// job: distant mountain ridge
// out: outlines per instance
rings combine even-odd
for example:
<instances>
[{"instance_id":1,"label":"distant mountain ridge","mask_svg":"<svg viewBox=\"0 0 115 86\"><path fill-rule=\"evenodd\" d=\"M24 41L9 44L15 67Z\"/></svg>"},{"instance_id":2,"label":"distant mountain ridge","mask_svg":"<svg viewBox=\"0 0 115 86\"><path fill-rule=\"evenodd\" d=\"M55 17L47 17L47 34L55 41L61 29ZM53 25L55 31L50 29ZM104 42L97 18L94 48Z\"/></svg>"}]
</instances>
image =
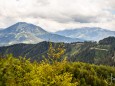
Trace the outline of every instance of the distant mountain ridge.
<instances>
[{"instance_id":1,"label":"distant mountain ridge","mask_svg":"<svg viewBox=\"0 0 115 86\"><path fill-rule=\"evenodd\" d=\"M40 27L35 25L24 22L19 22L5 29L0 30L0 46L4 46L9 45L21 43L33 44L38 43L44 41L49 41L49 40L53 42L71 42L84 41L77 38L71 38L62 36L55 34L50 33L46 31Z\"/></svg>"},{"instance_id":2,"label":"distant mountain ridge","mask_svg":"<svg viewBox=\"0 0 115 86\"><path fill-rule=\"evenodd\" d=\"M112 31L104 29L97 27L85 27L83 28L77 28L73 29L69 30L71 29L67 30L57 31L56 34L57 34L68 37L73 38L78 38L87 40L98 41L104 38L111 36L115 36L115 31Z\"/></svg>"}]
</instances>

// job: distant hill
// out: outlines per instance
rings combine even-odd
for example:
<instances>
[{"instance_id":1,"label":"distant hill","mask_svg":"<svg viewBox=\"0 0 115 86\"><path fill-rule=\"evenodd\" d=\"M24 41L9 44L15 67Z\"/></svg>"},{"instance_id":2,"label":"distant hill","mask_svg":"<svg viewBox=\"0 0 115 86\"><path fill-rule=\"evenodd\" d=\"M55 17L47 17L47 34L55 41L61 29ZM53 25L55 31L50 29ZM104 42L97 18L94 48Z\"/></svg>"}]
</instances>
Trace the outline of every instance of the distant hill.
<instances>
[{"instance_id":1,"label":"distant hill","mask_svg":"<svg viewBox=\"0 0 115 86\"><path fill-rule=\"evenodd\" d=\"M56 34L57 34L68 37L74 38L78 38L88 40L98 41L104 38L111 36L115 36L115 31L112 31L104 29L97 27L85 27L83 28L77 28L68 30L64 30L56 32Z\"/></svg>"},{"instance_id":2,"label":"distant hill","mask_svg":"<svg viewBox=\"0 0 115 86\"><path fill-rule=\"evenodd\" d=\"M19 22L5 29L0 30L0 46L4 46L9 45L22 43L33 44L38 43L44 41L49 41L49 40L53 42L65 42L69 43L71 42L84 41L77 38L71 38L62 36L55 34L50 33L46 31L40 27L35 25L23 22Z\"/></svg>"},{"instance_id":3,"label":"distant hill","mask_svg":"<svg viewBox=\"0 0 115 86\"><path fill-rule=\"evenodd\" d=\"M115 45L115 37L110 37L106 38L102 40L99 41L99 44L104 45L102 44L107 45Z\"/></svg>"},{"instance_id":4,"label":"distant hill","mask_svg":"<svg viewBox=\"0 0 115 86\"><path fill-rule=\"evenodd\" d=\"M90 63L99 64L111 65L112 66L114 65L115 66L115 37L109 37L99 41L99 43L93 42L82 42L68 43L64 43L64 44L66 51L63 57L68 57L66 58L70 61L74 61L72 62L78 61ZM44 42L46 41L42 42L41 42L37 44L16 44L11 46L1 47L0 48L0 55L4 57L6 55L11 53L12 54L16 57L21 56L29 58L31 58L31 60L35 60L40 61L44 58L42 58L43 54L47 59L47 54L46 54L48 50L49 46L49 42ZM114 40L109 43L108 44L106 40ZM53 43L53 45L58 45L61 43Z\"/></svg>"}]
</instances>

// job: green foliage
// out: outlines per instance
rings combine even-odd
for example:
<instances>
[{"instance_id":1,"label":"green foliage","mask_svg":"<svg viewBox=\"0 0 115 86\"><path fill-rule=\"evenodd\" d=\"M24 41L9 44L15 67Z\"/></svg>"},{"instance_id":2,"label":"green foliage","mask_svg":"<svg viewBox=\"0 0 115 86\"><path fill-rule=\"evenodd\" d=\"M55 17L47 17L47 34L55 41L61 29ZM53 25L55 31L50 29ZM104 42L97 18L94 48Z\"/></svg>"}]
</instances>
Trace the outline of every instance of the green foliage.
<instances>
[{"instance_id":1,"label":"green foliage","mask_svg":"<svg viewBox=\"0 0 115 86\"><path fill-rule=\"evenodd\" d=\"M115 43L115 37L109 37L104 39L99 41L99 44L107 45L111 45Z\"/></svg>"},{"instance_id":2,"label":"green foliage","mask_svg":"<svg viewBox=\"0 0 115 86\"><path fill-rule=\"evenodd\" d=\"M64 53L65 53L64 45L62 44L58 44L54 46L53 45L50 41L49 46L48 53L47 53L48 59L45 59L48 60L49 58L50 63L52 60L52 62L59 61Z\"/></svg>"},{"instance_id":3,"label":"green foliage","mask_svg":"<svg viewBox=\"0 0 115 86\"><path fill-rule=\"evenodd\" d=\"M29 59L26 59L21 57L17 59L18 58L15 58L11 55L10 55L5 58L0 58L0 86L109 86L111 80L110 81L110 77L111 73L113 73L113 77L115 77L115 68L113 67L106 66L100 65L100 66L89 64L78 62L68 62L64 60L61 62L56 62L52 64L48 63L44 61L43 61L39 63L35 62L30 62ZM115 82L113 82L110 86L115 86Z\"/></svg>"},{"instance_id":4,"label":"green foliage","mask_svg":"<svg viewBox=\"0 0 115 86\"><path fill-rule=\"evenodd\" d=\"M72 59L75 61L81 61L86 62L99 64L97 63L103 63L110 64L110 61L114 66L115 48L115 44L109 45L96 44L95 42L86 42L77 44L76 43L70 44L61 44L60 46L60 43L55 45L54 43L47 43L47 45L49 44L49 47L43 44L43 46L38 45L41 50L38 52L41 53L44 55L44 53L47 54L48 57L49 58L44 61L43 59L41 62L34 61L32 59L28 59L25 57L14 58L12 55L5 56L0 58L0 86L115 86L115 82L114 80L111 84L111 74L112 72L114 78L115 76L115 67L105 66L101 65L97 65L79 62L69 62L65 59L63 60L61 59L64 53L66 52L65 56L68 56L70 53L70 59ZM30 50L32 49L28 49L26 54L27 56L30 52L35 54L37 53ZM36 46L31 45L31 48L35 50L36 50ZM28 46L29 45L24 45L24 50L26 46L27 48ZM67 50L65 52L65 46ZM17 52L18 50L14 51L12 52ZM42 50L42 46L43 48L45 50ZM18 47L19 49L20 51L20 47ZM111 58L112 56L112 60Z\"/></svg>"},{"instance_id":5,"label":"green foliage","mask_svg":"<svg viewBox=\"0 0 115 86\"><path fill-rule=\"evenodd\" d=\"M62 74L62 72L65 68L64 69L65 62L61 63L56 62L58 63L52 64L52 65L43 61L44 62L39 63L35 62L31 63L30 61L20 57L19 59L13 58L11 55L6 58L0 59L0 86L76 86L77 83L75 82L74 84L72 81L72 74L68 72L63 72Z\"/></svg>"},{"instance_id":6,"label":"green foliage","mask_svg":"<svg viewBox=\"0 0 115 86\"><path fill-rule=\"evenodd\" d=\"M89 42L77 43L79 42L73 43L65 43L61 45L60 44L62 43L51 43L51 44L48 42L43 42L36 44L19 44L13 45L9 47L10 46L2 47L0 49L0 54L3 58L4 57L8 54L12 53L14 57L18 57L21 56L23 57L30 58L32 62L33 61L35 60L39 62L41 61L45 58L47 59L60 61L64 58L62 57L67 57L67 60L70 61L74 62L78 61L82 62L98 64L99 65L101 64L106 65L115 66L115 37L110 37L106 38L102 40L98 43L94 42ZM65 50L66 48L66 51L63 50L63 46ZM43 57L41 56L44 56L44 58Z\"/></svg>"}]
</instances>

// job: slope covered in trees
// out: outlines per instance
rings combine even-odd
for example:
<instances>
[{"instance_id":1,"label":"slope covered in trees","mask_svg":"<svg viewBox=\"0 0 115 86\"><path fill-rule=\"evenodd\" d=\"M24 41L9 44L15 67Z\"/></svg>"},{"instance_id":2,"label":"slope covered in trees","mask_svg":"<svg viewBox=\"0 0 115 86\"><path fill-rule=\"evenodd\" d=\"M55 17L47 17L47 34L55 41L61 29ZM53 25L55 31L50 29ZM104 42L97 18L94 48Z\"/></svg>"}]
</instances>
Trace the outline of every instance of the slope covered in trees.
<instances>
[{"instance_id":1,"label":"slope covered in trees","mask_svg":"<svg viewBox=\"0 0 115 86\"><path fill-rule=\"evenodd\" d=\"M16 58L11 55L4 56L0 57L0 86L115 86L115 82L113 79L115 76L115 67L106 66L102 65L97 65L86 63L78 62L74 62L66 61L70 59L68 58L62 58L66 56L67 52L69 52L69 48L64 49L68 44L65 46L62 42L61 44L59 43L55 45L54 43L49 43L48 49L42 57L45 59L38 62L34 58L32 62L30 57L30 59L26 59L26 57L22 57ZM82 46L78 46L77 45L77 49L82 48L85 50L85 48L89 48L97 50L103 50L105 51L106 49L101 48L97 46L97 43L87 42L83 43L87 45L88 46L84 48L84 47L82 42ZM70 45L72 46L76 44L74 43ZM71 51L71 53L74 53L76 51ZM74 46L75 47L71 49L75 49L76 47ZM79 44L81 45L81 43ZM39 47L41 47L40 45Z\"/></svg>"},{"instance_id":2,"label":"slope covered in trees","mask_svg":"<svg viewBox=\"0 0 115 86\"><path fill-rule=\"evenodd\" d=\"M68 62L65 60L64 60L60 62L57 61L53 63L52 64L46 61L43 61L39 63L35 62L29 62L31 61L24 59L26 58L19 57L21 58L15 58L10 55L4 58L0 58L0 86L115 86L115 82L113 80L111 84L111 74L112 72L114 78L115 76L115 67L104 66L102 65L98 66L93 64L89 64L78 62Z\"/></svg>"},{"instance_id":3,"label":"slope covered in trees","mask_svg":"<svg viewBox=\"0 0 115 86\"><path fill-rule=\"evenodd\" d=\"M67 57L67 60L74 62L78 61L83 62L98 64L102 64L107 65L115 66L115 37L109 37L99 41L99 43L93 42L74 43L65 43L63 44L65 48L66 52L65 52L63 57ZM33 61L34 60L40 61L43 60L43 54L46 58L48 57L47 54L49 46L49 42L40 42L42 43L34 44L18 44L10 46L2 47L0 47L0 54L3 58L4 57L8 54L13 54L14 57L18 57L20 56L24 57L29 58ZM61 44L62 43L52 43L52 45L55 49L59 48L56 46Z\"/></svg>"}]
</instances>

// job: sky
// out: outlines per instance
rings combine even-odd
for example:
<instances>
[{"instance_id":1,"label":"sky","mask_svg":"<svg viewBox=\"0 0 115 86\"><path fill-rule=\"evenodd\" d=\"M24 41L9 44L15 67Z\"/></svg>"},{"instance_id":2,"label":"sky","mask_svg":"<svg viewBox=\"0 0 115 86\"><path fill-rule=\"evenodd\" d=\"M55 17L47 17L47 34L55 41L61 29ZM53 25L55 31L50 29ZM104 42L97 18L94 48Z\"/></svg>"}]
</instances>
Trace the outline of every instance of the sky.
<instances>
[{"instance_id":1,"label":"sky","mask_svg":"<svg viewBox=\"0 0 115 86\"><path fill-rule=\"evenodd\" d=\"M5 28L18 22L26 22L34 24L40 26L46 30L50 32L54 32L59 30L75 28L88 27L99 27L115 31L115 0L0 0L0 28Z\"/></svg>"}]
</instances>

